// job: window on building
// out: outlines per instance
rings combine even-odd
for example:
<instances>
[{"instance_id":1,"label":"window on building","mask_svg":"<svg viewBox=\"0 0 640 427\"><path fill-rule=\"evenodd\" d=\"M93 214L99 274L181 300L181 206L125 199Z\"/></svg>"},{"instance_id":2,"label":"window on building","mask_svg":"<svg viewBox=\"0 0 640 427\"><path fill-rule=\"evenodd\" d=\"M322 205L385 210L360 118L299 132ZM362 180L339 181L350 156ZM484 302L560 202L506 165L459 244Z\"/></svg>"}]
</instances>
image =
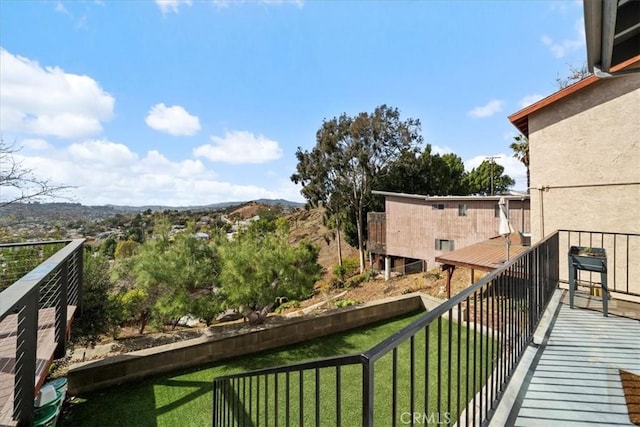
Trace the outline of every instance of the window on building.
<instances>
[{"instance_id":1,"label":"window on building","mask_svg":"<svg viewBox=\"0 0 640 427\"><path fill-rule=\"evenodd\" d=\"M461 216L467 216L467 205L465 204L459 204L458 207L458 215Z\"/></svg>"},{"instance_id":2,"label":"window on building","mask_svg":"<svg viewBox=\"0 0 640 427\"><path fill-rule=\"evenodd\" d=\"M445 251L453 251L454 249L454 240L436 239L435 242L435 248L436 250Z\"/></svg>"},{"instance_id":3,"label":"window on building","mask_svg":"<svg viewBox=\"0 0 640 427\"><path fill-rule=\"evenodd\" d=\"M432 207L433 210L444 210L445 206L444 204L433 204Z\"/></svg>"},{"instance_id":4,"label":"window on building","mask_svg":"<svg viewBox=\"0 0 640 427\"><path fill-rule=\"evenodd\" d=\"M495 218L499 218L500 216L500 205L498 204L497 203L494 207L494 214Z\"/></svg>"}]
</instances>

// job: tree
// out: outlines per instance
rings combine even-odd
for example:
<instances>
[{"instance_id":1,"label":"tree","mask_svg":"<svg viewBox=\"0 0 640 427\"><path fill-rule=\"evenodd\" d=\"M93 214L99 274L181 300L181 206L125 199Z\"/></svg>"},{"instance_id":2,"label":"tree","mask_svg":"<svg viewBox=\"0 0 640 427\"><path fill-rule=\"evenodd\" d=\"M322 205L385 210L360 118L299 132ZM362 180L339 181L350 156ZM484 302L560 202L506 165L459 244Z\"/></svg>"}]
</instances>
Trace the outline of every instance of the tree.
<instances>
[{"instance_id":1,"label":"tree","mask_svg":"<svg viewBox=\"0 0 640 427\"><path fill-rule=\"evenodd\" d=\"M78 343L83 346L94 346L101 335L112 331L123 320L117 301L111 297L113 287L109 277L109 264L107 258L98 252L85 251L83 265L83 280L82 309L79 316L75 317L73 326L71 330L71 338L74 343Z\"/></svg>"},{"instance_id":2,"label":"tree","mask_svg":"<svg viewBox=\"0 0 640 427\"><path fill-rule=\"evenodd\" d=\"M468 184L467 175L469 174L465 171L465 167L461 157L453 153L447 153L442 156L443 161L448 165L449 181L448 195L456 195L458 196L471 194Z\"/></svg>"},{"instance_id":3,"label":"tree","mask_svg":"<svg viewBox=\"0 0 640 427\"><path fill-rule=\"evenodd\" d=\"M139 243L133 240L126 240L124 241L119 241L116 246L114 253L114 257L116 260L133 256L135 255L140 245Z\"/></svg>"},{"instance_id":4,"label":"tree","mask_svg":"<svg viewBox=\"0 0 640 427\"><path fill-rule=\"evenodd\" d=\"M15 154L21 150L14 144L7 144L0 138L0 208L13 203L20 203L38 201L44 198L61 197L62 192L74 187L55 184L47 179L42 179L35 176L32 169L24 167L20 161L16 159Z\"/></svg>"},{"instance_id":5,"label":"tree","mask_svg":"<svg viewBox=\"0 0 640 427\"><path fill-rule=\"evenodd\" d=\"M473 169L469 174L467 178L467 183L471 194L480 194L491 195L493 189L493 194L499 194L505 192L516 183L509 175L503 175L504 167L492 161L484 160L478 167Z\"/></svg>"},{"instance_id":6,"label":"tree","mask_svg":"<svg viewBox=\"0 0 640 427\"><path fill-rule=\"evenodd\" d=\"M319 277L321 266L317 263L319 249L304 240L296 246L290 245L287 240L288 233L283 221L279 222L277 231L259 235L247 231L238 234L234 240L221 247L221 257L222 265L220 277L223 292L230 306L239 307L245 316L253 323L262 323L272 309L277 298L286 298L290 300L306 298L312 293L314 283Z\"/></svg>"},{"instance_id":7,"label":"tree","mask_svg":"<svg viewBox=\"0 0 640 427\"><path fill-rule=\"evenodd\" d=\"M530 184L529 154L529 144L528 140L524 135L520 134L514 138L514 142L510 144L510 148L514 151L513 157L517 159L523 163L526 168L527 186L527 192L529 192Z\"/></svg>"},{"instance_id":8,"label":"tree","mask_svg":"<svg viewBox=\"0 0 640 427\"><path fill-rule=\"evenodd\" d=\"M389 165L378 186L381 190L405 193L442 196L449 195L461 195L468 194L464 186L466 174L462 160L456 154L446 154L442 156L438 154L432 154L432 146L428 143L422 153L417 150L408 150L402 153L398 159Z\"/></svg>"},{"instance_id":9,"label":"tree","mask_svg":"<svg viewBox=\"0 0 640 427\"><path fill-rule=\"evenodd\" d=\"M208 323L223 309L222 297L218 291L219 258L215 245L198 240L192 233L187 232L178 234L170 241L166 222L160 221L157 225L157 229L161 234L139 246L136 255L118 260L115 270L116 275L122 282L124 291L122 299L130 314L138 319L140 333L143 333L148 322L152 321L161 327L188 313L200 316Z\"/></svg>"},{"instance_id":10,"label":"tree","mask_svg":"<svg viewBox=\"0 0 640 427\"><path fill-rule=\"evenodd\" d=\"M296 155L298 162L296 173L291 176L292 182L303 184L302 194L311 203L321 202L337 212L350 212L355 220L360 261L360 270L364 272L364 220L367 208L371 202L371 192L377 180L389 165L398 159L405 151L410 150L422 142L419 120L409 119L402 121L398 109L383 105L376 108L373 113L361 113L354 118L343 114L330 120L324 120L316 135L316 146L309 152L298 148Z\"/></svg>"}]
</instances>

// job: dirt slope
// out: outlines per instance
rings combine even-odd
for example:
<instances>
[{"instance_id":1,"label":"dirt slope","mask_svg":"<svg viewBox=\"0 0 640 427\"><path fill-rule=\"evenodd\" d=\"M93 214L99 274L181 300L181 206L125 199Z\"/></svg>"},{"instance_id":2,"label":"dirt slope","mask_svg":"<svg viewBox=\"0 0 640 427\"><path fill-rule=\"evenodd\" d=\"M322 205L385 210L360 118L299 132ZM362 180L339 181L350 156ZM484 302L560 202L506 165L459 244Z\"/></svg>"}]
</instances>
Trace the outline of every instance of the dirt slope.
<instances>
[{"instance_id":1,"label":"dirt slope","mask_svg":"<svg viewBox=\"0 0 640 427\"><path fill-rule=\"evenodd\" d=\"M304 239L306 239L320 248L319 258L318 262L328 271L331 271L334 266L338 264L338 258L336 234L334 230L329 230L323 223L324 210L318 208L306 210L304 209L299 209L287 217L290 224L290 242L294 244ZM357 249L350 246L345 242L343 236L341 236L342 258L357 257Z\"/></svg>"}]
</instances>

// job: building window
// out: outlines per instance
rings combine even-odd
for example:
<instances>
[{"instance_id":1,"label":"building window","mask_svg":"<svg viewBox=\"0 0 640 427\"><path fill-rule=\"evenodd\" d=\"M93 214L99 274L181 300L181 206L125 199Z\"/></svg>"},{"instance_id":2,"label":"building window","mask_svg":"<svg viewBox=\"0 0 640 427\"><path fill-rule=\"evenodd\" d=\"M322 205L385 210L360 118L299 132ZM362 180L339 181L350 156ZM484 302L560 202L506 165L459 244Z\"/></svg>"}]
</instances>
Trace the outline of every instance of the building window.
<instances>
[{"instance_id":1,"label":"building window","mask_svg":"<svg viewBox=\"0 0 640 427\"><path fill-rule=\"evenodd\" d=\"M467 216L467 205L465 204L459 204L458 207L458 216Z\"/></svg>"},{"instance_id":2,"label":"building window","mask_svg":"<svg viewBox=\"0 0 640 427\"><path fill-rule=\"evenodd\" d=\"M445 206L444 204L433 204L432 207L433 210L444 210Z\"/></svg>"},{"instance_id":3,"label":"building window","mask_svg":"<svg viewBox=\"0 0 640 427\"><path fill-rule=\"evenodd\" d=\"M499 218L500 216L500 205L498 204L497 203L494 207L494 216L495 218Z\"/></svg>"},{"instance_id":4,"label":"building window","mask_svg":"<svg viewBox=\"0 0 640 427\"><path fill-rule=\"evenodd\" d=\"M435 248L436 250L445 251L453 251L454 249L454 240L436 239L435 242Z\"/></svg>"}]
</instances>

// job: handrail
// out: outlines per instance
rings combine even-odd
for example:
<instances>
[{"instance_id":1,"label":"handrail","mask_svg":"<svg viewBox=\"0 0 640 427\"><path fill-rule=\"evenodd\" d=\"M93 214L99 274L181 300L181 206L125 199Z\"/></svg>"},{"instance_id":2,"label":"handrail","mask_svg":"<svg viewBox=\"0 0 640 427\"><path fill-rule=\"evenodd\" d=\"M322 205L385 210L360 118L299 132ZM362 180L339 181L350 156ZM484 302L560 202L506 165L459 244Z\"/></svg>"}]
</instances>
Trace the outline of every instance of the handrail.
<instances>
[{"instance_id":1,"label":"handrail","mask_svg":"<svg viewBox=\"0 0 640 427\"><path fill-rule=\"evenodd\" d=\"M53 357L62 357L65 353L69 319L68 312L69 306L81 307L83 274L83 239L35 242L12 244L3 244L0 248L39 246L58 244L66 244L28 273L0 292L0 322L14 338L7 340L8 363L13 360L12 367L6 372L14 377L13 384L1 384L3 395L7 395L7 391L13 388L12 398L7 402L0 403L0 424L32 425L34 415L34 399L47 371ZM47 310L53 311L53 324L40 324L40 317Z\"/></svg>"},{"instance_id":2,"label":"handrail","mask_svg":"<svg viewBox=\"0 0 640 427\"><path fill-rule=\"evenodd\" d=\"M218 377L213 380L213 425L245 425L243 421L256 419L258 423L288 419L289 405L303 417L303 372L315 370L315 377L306 377L310 388L305 393L315 393L316 403L307 411L319 426L321 417L340 426L342 389L340 365L360 365L361 392L356 395L350 394L349 399L362 399L362 425L373 426L377 405L374 374L379 359L393 351L393 358L384 360L392 364L391 418L396 422L398 415L398 353L407 345L411 354L411 362L403 367L409 371L410 382L400 387L408 387L411 399L410 412L419 409L414 406L415 382L422 383L425 413L430 389L437 399L431 409L441 415L452 416L451 410L455 405L454 417L473 424L482 423L489 419L504 388L533 335L534 330L557 284L559 259L558 236L556 232L537 243L525 252L513 258L468 288L446 301L383 341L360 354L340 356ZM325 378L333 378L336 394L326 402L328 413L321 412L320 371L324 368ZM283 380L287 386L279 392L286 394L284 413L278 414L278 378L280 374L287 374ZM297 400L289 402L289 376L291 372L301 374L293 380L299 389ZM423 340L425 347L422 357L413 353L416 340ZM415 357L421 357L420 366L426 366L427 371L417 374ZM450 321L442 332L440 328L448 312ZM452 367L451 354L457 354L457 363ZM451 386L455 380L458 388L454 397ZM464 369L465 384L461 384L461 373L458 368ZM429 327L436 323L438 327L431 330L433 334L429 333ZM253 390L251 384L252 377L258 388ZM268 402L272 402L272 412L268 408ZM435 363L430 373L428 366ZM457 322L454 318L454 309L457 314ZM384 400L389 392L383 392ZM461 317L464 308L466 317ZM429 350L430 339L433 347Z\"/></svg>"},{"instance_id":3,"label":"handrail","mask_svg":"<svg viewBox=\"0 0 640 427\"><path fill-rule=\"evenodd\" d=\"M451 311L468 297L472 295L492 281L502 273L515 264L528 253L538 247L541 246L555 235L552 234L534 245L529 250L514 257L500 267L494 270L477 282L436 307L423 316L385 340L362 354L367 359L374 361L385 355L398 344L425 327L439 317Z\"/></svg>"},{"instance_id":4,"label":"handrail","mask_svg":"<svg viewBox=\"0 0 640 427\"><path fill-rule=\"evenodd\" d=\"M75 252L79 246L83 245L84 239L73 239L73 240L50 242L34 242L30 243L31 246L56 243L68 243L65 247L58 251L46 260L6 289L1 293L2 297L0 301L0 320L13 311L18 304L19 306L31 291L40 284L41 280L54 271L58 266L61 263Z\"/></svg>"},{"instance_id":5,"label":"handrail","mask_svg":"<svg viewBox=\"0 0 640 427\"><path fill-rule=\"evenodd\" d=\"M635 236L640 237L640 234L636 233L619 232L597 231L582 230L564 229L558 229L557 232L561 232L582 233L600 234L611 235L616 235Z\"/></svg>"},{"instance_id":6,"label":"handrail","mask_svg":"<svg viewBox=\"0 0 640 427\"><path fill-rule=\"evenodd\" d=\"M65 239L67 240L56 240L38 241L20 242L4 243L0 243L0 249L7 248L19 247L40 246L58 244L67 244L73 240ZM75 240L83 240L81 239L72 239Z\"/></svg>"}]
</instances>

